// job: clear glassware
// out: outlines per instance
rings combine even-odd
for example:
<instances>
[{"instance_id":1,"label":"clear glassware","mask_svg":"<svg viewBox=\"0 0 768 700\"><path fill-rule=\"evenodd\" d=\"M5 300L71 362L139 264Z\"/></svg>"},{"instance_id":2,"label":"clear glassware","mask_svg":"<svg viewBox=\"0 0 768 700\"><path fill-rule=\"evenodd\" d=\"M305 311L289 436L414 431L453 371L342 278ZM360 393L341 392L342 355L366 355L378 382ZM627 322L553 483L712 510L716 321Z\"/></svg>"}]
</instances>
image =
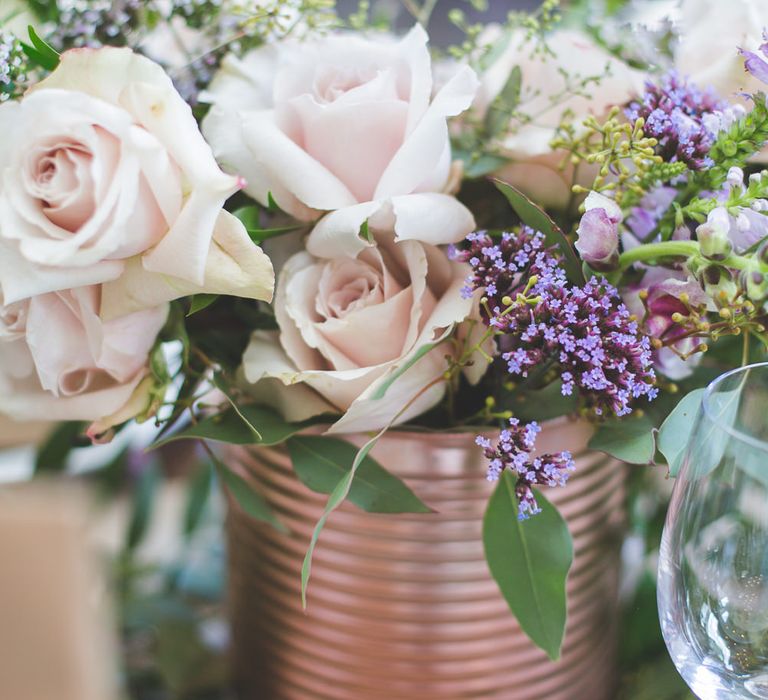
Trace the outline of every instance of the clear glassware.
<instances>
[{"instance_id":1,"label":"clear glassware","mask_svg":"<svg viewBox=\"0 0 768 700\"><path fill-rule=\"evenodd\" d=\"M721 376L707 388L686 448L668 512L662 542L659 569L658 603L662 630L669 651L677 669L694 693L703 700L768 698L768 362L741 368Z\"/></svg>"}]
</instances>

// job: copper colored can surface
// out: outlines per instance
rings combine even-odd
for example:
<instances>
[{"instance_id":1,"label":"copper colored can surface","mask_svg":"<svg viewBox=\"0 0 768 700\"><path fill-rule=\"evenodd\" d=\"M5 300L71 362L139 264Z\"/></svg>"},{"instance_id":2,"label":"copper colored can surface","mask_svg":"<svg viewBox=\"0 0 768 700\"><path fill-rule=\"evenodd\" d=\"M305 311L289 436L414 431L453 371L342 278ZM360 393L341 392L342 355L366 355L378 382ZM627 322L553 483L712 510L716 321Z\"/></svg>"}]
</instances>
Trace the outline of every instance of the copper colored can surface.
<instances>
[{"instance_id":1,"label":"copper colored can surface","mask_svg":"<svg viewBox=\"0 0 768 700\"><path fill-rule=\"evenodd\" d=\"M485 464L472 434L430 434L394 431L380 440L371 454L385 467L405 480L436 514L371 515L346 502L327 522L315 553L306 613L301 606L300 569L309 539L328 497L311 492L295 478L285 450L232 448L227 461L255 481L291 534L283 535L231 508L228 524L230 555L230 594L235 680L242 700L459 700L489 698L500 700L612 700L615 696L615 626L620 535L623 522L625 468L602 454L585 451L590 429L579 423L560 421L546 424L537 444L542 453L570 448L578 466L566 488L547 490L547 496L559 506L574 536L576 557L568 582L568 623L561 661L553 663L525 637L487 570L481 538L482 515L493 486L485 480Z\"/></svg>"}]
</instances>

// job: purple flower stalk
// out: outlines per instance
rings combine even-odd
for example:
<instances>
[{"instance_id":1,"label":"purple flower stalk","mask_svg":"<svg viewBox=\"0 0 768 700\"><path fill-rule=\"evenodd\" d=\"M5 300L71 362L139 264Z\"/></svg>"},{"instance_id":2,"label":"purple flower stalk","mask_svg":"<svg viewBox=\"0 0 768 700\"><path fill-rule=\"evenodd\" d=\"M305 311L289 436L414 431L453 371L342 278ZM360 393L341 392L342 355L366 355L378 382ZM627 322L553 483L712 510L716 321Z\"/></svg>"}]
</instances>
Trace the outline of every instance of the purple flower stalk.
<instances>
[{"instance_id":1,"label":"purple flower stalk","mask_svg":"<svg viewBox=\"0 0 768 700\"><path fill-rule=\"evenodd\" d=\"M575 467L571 454L565 451L554 454L533 455L536 438L541 429L535 421L523 426L515 417L509 420L510 427L501 431L498 442L495 446L485 436L478 436L475 441L483 450L489 464L487 476L489 481L497 481L504 469L508 469L518 477L515 490L519 505L518 518L522 520L541 512L533 491L533 486L542 485L553 487L564 486Z\"/></svg>"},{"instance_id":2,"label":"purple flower stalk","mask_svg":"<svg viewBox=\"0 0 768 700\"><path fill-rule=\"evenodd\" d=\"M473 234L469 240L469 249L455 252L453 257L468 261L473 270L467 281L466 291L470 294L481 287L486 293L484 316L487 324L499 331L503 358L511 374L526 378L532 369L556 366L562 380L562 393L569 396L576 390L588 408L599 416L608 412L620 416L630 413L632 403L643 396L650 400L657 396L651 344L648 337L641 333L637 322L623 303L616 289L605 281L593 278L583 287L569 285L552 249L544 248L542 234L525 229L519 234L505 234L498 243L485 233Z\"/></svg>"},{"instance_id":3,"label":"purple flower stalk","mask_svg":"<svg viewBox=\"0 0 768 700\"><path fill-rule=\"evenodd\" d=\"M658 84L647 82L645 92L641 100L631 104L626 111L627 116L632 122L642 117L645 121L644 135L658 140L657 153L667 162L681 161L694 170L700 170L714 165L708 155L716 136L710 116L727 108L727 104L720 100L711 88L703 90L671 71Z\"/></svg>"}]
</instances>

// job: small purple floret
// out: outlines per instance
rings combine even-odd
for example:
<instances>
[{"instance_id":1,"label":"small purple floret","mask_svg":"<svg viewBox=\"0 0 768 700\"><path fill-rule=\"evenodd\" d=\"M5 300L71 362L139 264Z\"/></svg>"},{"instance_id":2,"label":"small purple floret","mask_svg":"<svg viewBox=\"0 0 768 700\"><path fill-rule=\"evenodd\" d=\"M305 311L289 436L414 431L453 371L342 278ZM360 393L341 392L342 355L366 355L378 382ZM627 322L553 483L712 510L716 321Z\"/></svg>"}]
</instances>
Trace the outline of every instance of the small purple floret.
<instances>
[{"instance_id":1,"label":"small purple floret","mask_svg":"<svg viewBox=\"0 0 768 700\"><path fill-rule=\"evenodd\" d=\"M533 486L544 485L552 487L565 486L571 472L576 468L570 452L564 451L554 454L533 455L537 435L541 429L535 421L525 425L513 417L509 422L509 428L502 430L496 446L485 436L478 436L476 442L483 450L489 465L487 475L488 481L496 481L506 468L518 477L515 490L518 501L518 518L522 520L541 512L535 497Z\"/></svg>"},{"instance_id":2,"label":"small purple floret","mask_svg":"<svg viewBox=\"0 0 768 700\"><path fill-rule=\"evenodd\" d=\"M627 116L632 122L641 117L645 120L644 135L658 140L657 153L667 162L681 161L694 171L713 166L709 153L717 134L712 129L713 120L708 117L727 108L727 104L718 98L713 89L701 90L672 70L658 84L648 81L642 99L631 104L626 111Z\"/></svg>"}]
</instances>

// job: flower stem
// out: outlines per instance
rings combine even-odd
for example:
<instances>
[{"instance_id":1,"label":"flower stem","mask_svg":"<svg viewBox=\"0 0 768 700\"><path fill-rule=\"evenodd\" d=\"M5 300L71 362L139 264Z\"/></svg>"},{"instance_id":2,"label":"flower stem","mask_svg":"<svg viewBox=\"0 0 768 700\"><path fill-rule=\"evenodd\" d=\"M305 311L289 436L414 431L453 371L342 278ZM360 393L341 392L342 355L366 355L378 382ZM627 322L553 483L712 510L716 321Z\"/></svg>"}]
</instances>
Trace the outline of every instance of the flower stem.
<instances>
[{"instance_id":1,"label":"flower stem","mask_svg":"<svg viewBox=\"0 0 768 700\"><path fill-rule=\"evenodd\" d=\"M666 242L653 243L641 245L626 251L622 253L619 259L619 263L620 269L624 270L635 262L643 262L657 259L663 257L689 257L699 253L699 246L697 242L691 241L664 241Z\"/></svg>"}]
</instances>

